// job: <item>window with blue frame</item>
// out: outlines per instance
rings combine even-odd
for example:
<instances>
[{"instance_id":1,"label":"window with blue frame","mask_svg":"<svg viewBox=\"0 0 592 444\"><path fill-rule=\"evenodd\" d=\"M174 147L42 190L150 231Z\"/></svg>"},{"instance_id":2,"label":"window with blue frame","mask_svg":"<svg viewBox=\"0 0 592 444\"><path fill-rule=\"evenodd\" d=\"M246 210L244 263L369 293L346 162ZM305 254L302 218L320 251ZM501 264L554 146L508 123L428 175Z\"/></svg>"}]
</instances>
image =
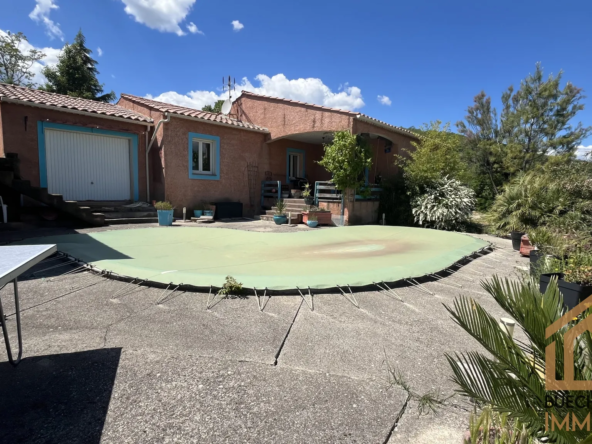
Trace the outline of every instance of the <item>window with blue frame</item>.
<instances>
[{"instance_id":1,"label":"window with blue frame","mask_svg":"<svg viewBox=\"0 0 592 444\"><path fill-rule=\"evenodd\" d=\"M220 174L219 168L220 166L220 137L194 133L189 133L189 177L193 179L202 179L219 180Z\"/></svg>"}]
</instances>

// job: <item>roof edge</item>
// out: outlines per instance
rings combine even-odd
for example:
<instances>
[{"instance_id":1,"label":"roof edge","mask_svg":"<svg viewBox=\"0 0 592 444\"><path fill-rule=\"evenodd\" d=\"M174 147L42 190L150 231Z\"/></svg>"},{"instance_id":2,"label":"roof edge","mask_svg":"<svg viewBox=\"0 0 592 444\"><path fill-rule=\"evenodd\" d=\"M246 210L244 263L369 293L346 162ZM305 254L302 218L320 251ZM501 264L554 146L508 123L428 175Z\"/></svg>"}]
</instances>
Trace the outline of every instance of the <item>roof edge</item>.
<instances>
[{"instance_id":1,"label":"roof edge","mask_svg":"<svg viewBox=\"0 0 592 444\"><path fill-rule=\"evenodd\" d=\"M395 126L371 117L360 113L355 117L360 121L374 125L388 130L394 132L420 140L420 136L410 131L400 127Z\"/></svg>"},{"instance_id":2,"label":"roof edge","mask_svg":"<svg viewBox=\"0 0 592 444\"><path fill-rule=\"evenodd\" d=\"M191 116L187 116L182 114L166 111L160 111L166 114L168 114L175 118L180 118L190 120L222 126L239 130L243 130L265 134L269 134L271 132L266 128L262 127L256 128L250 128L242 126L234 125L227 123Z\"/></svg>"},{"instance_id":3,"label":"roof edge","mask_svg":"<svg viewBox=\"0 0 592 444\"><path fill-rule=\"evenodd\" d=\"M112 116L95 112L77 110L75 109L53 105L40 104L35 102L28 101L3 97L0 97L0 102L9 103L39 108L59 111L68 113L100 118L104 119L113 120L129 123L138 124L145 126L154 126L154 120L146 116L145 117L150 121L144 121L128 118L116 116Z\"/></svg>"}]
</instances>

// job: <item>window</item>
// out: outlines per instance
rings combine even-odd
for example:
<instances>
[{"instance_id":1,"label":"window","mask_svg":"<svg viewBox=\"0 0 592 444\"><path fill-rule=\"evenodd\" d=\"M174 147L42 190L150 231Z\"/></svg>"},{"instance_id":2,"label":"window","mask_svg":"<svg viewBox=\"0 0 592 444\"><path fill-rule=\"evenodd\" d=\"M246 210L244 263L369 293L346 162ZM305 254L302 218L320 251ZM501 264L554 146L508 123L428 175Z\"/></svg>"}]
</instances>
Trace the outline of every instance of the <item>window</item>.
<instances>
[{"instance_id":1,"label":"window","mask_svg":"<svg viewBox=\"0 0 592 444\"><path fill-rule=\"evenodd\" d=\"M296 154L290 153L289 156L289 174L290 178L302 177L301 176L301 156L300 154Z\"/></svg>"},{"instance_id":2,"label":"window","mask_svg":"<svg viewBox=\"0 0 592 444\"><path fill-rule=\"evenodd\" d=\"M287 148L286 176L286 182L288 183L295 178L304 178L306 173L305 168L305 151L300 149Z\"/></svg>"},{"instance_id":3,"label":"window","mask_svg":"<svg viewBox=\"0 0 592 444\"><path fill-rule=\"evenodd\" d=\"M202 140L193 138L192 143L192 172L200 174L214 174L214 165L213 144L211 140Z\"/></svg>"},{"instance_id":4,"label":"window","mask_svg":"<svg viewBox=\"0 0 592 444\"><path fill-rule=\"evenodd\" d=\"M202 179L219 180L220 174L219 168L220 164L220 142L219 137L193 133L189 133L189 177L192 179Z\"/></svg>"}]
</instances>

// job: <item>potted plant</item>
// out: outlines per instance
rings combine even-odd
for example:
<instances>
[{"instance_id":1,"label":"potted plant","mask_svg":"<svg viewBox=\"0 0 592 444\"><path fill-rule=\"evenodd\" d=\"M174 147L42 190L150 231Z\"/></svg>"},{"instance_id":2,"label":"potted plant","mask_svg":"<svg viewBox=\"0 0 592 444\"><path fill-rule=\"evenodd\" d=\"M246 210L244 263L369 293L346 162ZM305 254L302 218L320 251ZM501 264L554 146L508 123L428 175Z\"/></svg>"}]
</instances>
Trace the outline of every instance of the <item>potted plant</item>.
<instances>
[{"instance_id":1,"label":"potted plant","mask_svg":"<svg viewBox=\"0 0 592 444\"><path fill-rule=\"evenodd\" d=\"M198 203L193 211L194 213L194 217L198 218L202 216L203 215L204 205L203 203Z\"/></svg>"},{"instance_id":2,"label":"potted plant","mask_svg":"<svg viewBox=\"0 0 592 444\"><path fill-rule=\"evenodd\" d=\"M307 219L306 223L308 227L312 228L316 228L318 225L318 220L317 215L313 212L311 213L309 213Z\"/></svg>"},{"instance_id":3,"label":"potted plant","mask_svg":"<svg viewBox=\"0 0 592 444\"><path fill-rule=\"evenodd\" d=\"M207 204L203 204L203 215L206 216L213 217L214 215L214 211L211 205Z\"/></svg>"},{"instance_id":4,"label":"potted plant","mask_svg":"<svg viewBox=\"0 0 592 444\"><path fill-rule=\"evenodd\" d=\"M311 194L310 184L306 183L304 187L304 189L301 194L304 199L306 205L312 205L314 202L314 198Z\"/></svg>"},{"instance_id":5,"label":"potted plant","mask_svg":"<svg viewBox=\"0 0 592 444\"><path fill-rule=\"evenodd\" d=\"M512 246L514 250L519 251L520 249L522 237L526 234L526 232L518 228L514 228L510 233L510 237L512 242Z\"/></svg>"},{"instance_id":6,"label":"potted plant","mask_svg":"<svg viewBox=\"0 0 592 444\"><path fill-rule=\"evenodd\" d=\"M276 214L273 216L274 222L278 225L286 224L287 222L287 217L285 214L286 205L284 201L282 200L278 200L276 204L275 209Z\"/></svg>"},{"instance_id":7,"label":"potted plant","mask_svg":"<svg viewBox=\"0 0 592 444\"><path fill-rule=\"evenodd\" d=\"M157 210L158 222L160 226L171 226L173 222L173 212L174 208L171 203L166 201L156 202L154 206Z\"/></svg>"},{"instance_id":8,"label":"potted plant","mask_svg":"<svg viewBox=\"0 0 592 444\"><path fill-rule=\"evenodd\" d=\"M578 254L567 260L562 275L558 281L558 287L563 296L564 304L569 311L582 301L592 294L592 256L588 254Z\"/></svg>"}]
</instances>

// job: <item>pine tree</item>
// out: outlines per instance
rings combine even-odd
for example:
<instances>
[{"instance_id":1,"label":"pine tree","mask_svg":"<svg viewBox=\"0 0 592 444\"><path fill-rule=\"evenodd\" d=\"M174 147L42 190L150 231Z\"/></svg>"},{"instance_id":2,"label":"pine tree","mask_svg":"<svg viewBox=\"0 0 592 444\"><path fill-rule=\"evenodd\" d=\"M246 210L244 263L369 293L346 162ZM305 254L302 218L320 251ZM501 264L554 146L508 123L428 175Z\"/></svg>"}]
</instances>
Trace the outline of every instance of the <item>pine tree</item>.
<instances>
[{"instance_id":1,"label":"pine tree","mask_svg":"<svg viewBox=\"0 0 592 444\"><path fill-rule=\"evenodd\" d=\"M113 91L103 95L103 84L99 83L97 76L99 72L96 68L98 62L91 57L92 51L85 46L85 38L80 29L75 38L74 43L68 44L64 47L58 63L55 67L46 67L43 72L47 80L44 90L61 94L104 102L109 102L115 100L115 94Z\"/></svg>"}]
</instances>

